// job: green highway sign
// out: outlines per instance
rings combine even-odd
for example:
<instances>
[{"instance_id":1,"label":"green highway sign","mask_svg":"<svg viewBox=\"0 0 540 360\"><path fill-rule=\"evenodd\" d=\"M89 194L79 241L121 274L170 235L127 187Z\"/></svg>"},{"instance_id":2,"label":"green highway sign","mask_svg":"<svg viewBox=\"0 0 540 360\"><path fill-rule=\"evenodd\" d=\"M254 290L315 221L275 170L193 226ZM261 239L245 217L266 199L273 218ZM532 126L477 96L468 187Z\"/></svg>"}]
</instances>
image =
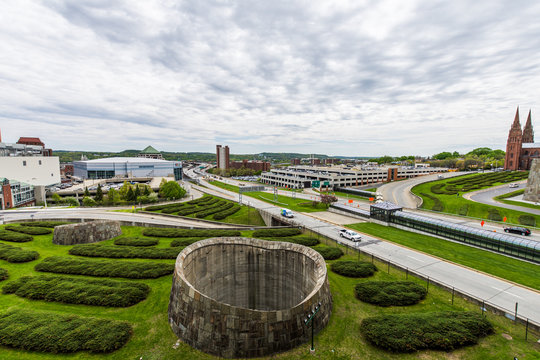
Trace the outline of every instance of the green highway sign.
<instances>
[{"instance_id":1,"label":"green highway sign","mask_svg":"<svg viewBox=\"0 0 540 360\"><path fill-rule=\"evenodd\" d=\"M330 182L328 181L324 181L323 184L325 186L330 186Z\"/></svg>"},{"instance_id":2,"label":"green highway sign","mask_svg":"<svg viewBox=\"0 0 540 360\"><path fill-rule=\"evenodd\" d=\"M319 180L316 180L312 181L312 187L320 187L320 182Z\"/></svg>"}]
</instances>

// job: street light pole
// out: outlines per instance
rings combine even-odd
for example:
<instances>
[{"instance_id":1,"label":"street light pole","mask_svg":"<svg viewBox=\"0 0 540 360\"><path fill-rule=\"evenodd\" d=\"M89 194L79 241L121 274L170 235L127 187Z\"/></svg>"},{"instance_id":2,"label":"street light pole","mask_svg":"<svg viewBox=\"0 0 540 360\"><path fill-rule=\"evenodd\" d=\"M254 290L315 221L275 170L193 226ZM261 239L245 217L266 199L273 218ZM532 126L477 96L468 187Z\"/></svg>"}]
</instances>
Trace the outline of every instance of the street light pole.
<instances>
[{"instance_id":1,"label":"street light pole","mask_svg":"<svg viewBox=\"0 0 540 360\"><path fill-rule=\"evenodd\" d=\"M315 308L310 312L309 312L307 316L304 320L305 325L308 326L311 322L311 349L310 349L312 352L315 351L314 344L314 318L316 314L317 314L321 307L321 302L318 302L318 303Z\"/></svg>"}]
</instances>

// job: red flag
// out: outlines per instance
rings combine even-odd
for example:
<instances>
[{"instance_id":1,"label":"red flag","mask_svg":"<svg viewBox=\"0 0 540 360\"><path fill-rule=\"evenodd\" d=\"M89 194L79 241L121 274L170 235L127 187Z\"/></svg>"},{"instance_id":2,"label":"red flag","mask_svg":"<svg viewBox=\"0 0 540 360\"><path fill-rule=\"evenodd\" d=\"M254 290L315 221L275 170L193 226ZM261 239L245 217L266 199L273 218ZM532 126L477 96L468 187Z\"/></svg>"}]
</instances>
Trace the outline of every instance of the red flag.
<instances>
[{"instance_id":1,"label":"red flag","mask_svg":"<svg viewBox=\"0 0 540 360\"><path fill-rule=\"evenodd\" d=\"M482 228L483 227L485 223L482 219L481 224Z\"/></svg>"},{"instance_id":2,"label":"red flag","mask_svg":"<svg viewBox=\"0 0 540 360\"><path fill-rule=\"evenodd\" d=\"M507 217L503 217L503 222L506 222L507 221Z\"/></svg>"},{"instance_id":3,"label":"red flag","mask_svg":"<svg viewBox=\"0 0 540 360\"><path fill-rule=\"evenodd\" d=\"M353 203L353 200L351 199L348 200L349 203Z\"/></svg>"}]
</instances>

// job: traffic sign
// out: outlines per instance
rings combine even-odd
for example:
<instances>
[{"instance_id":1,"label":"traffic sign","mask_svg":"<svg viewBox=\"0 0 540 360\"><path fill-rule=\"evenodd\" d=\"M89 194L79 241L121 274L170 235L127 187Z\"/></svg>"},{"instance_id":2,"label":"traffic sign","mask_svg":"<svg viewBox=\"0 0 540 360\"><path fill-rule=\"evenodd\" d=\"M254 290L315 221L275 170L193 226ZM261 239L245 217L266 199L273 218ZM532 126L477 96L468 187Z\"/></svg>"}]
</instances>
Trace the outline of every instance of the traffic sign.
<instances>
[{"instance_id":1,"label":"traffic sign","mask_svg":"<svg viewBox=\"0 0 540 360\"><path fill-rule=\"evenodd\" d=\"M319 180L316 180L312 181L312 187L320 187L320 182Z\"/></svg>"}]
</instances>

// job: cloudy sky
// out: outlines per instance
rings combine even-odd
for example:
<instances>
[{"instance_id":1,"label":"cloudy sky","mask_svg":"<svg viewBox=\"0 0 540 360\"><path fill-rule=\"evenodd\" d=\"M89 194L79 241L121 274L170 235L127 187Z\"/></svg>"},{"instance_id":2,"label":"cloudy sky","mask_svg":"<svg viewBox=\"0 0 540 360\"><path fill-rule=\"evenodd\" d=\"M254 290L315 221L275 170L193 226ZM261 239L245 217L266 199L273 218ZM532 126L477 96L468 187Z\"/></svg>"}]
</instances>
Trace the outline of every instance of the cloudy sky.
<instances>
[{"instance_id":1,"label":"cloudy sky","mask_svg":"<svg viewBox=\"0 0 540 360\"><path fill-rule=\"evenodd\" d=\"M540 1L471 0L285 1L75 0L3 0L0 13L0 127L4 142L16 142L19 136L38 136L52 149L114 151L145 148L148 144L165 151L215 151L215 144L229 144L232 153L294 152L357 156L398 155L431 155L445 150L466 152L478 146L504 149L507 135L518 104L524 124L528 110L532 108L533 122L540 130Z\"/></svg>"}]
</instances>

